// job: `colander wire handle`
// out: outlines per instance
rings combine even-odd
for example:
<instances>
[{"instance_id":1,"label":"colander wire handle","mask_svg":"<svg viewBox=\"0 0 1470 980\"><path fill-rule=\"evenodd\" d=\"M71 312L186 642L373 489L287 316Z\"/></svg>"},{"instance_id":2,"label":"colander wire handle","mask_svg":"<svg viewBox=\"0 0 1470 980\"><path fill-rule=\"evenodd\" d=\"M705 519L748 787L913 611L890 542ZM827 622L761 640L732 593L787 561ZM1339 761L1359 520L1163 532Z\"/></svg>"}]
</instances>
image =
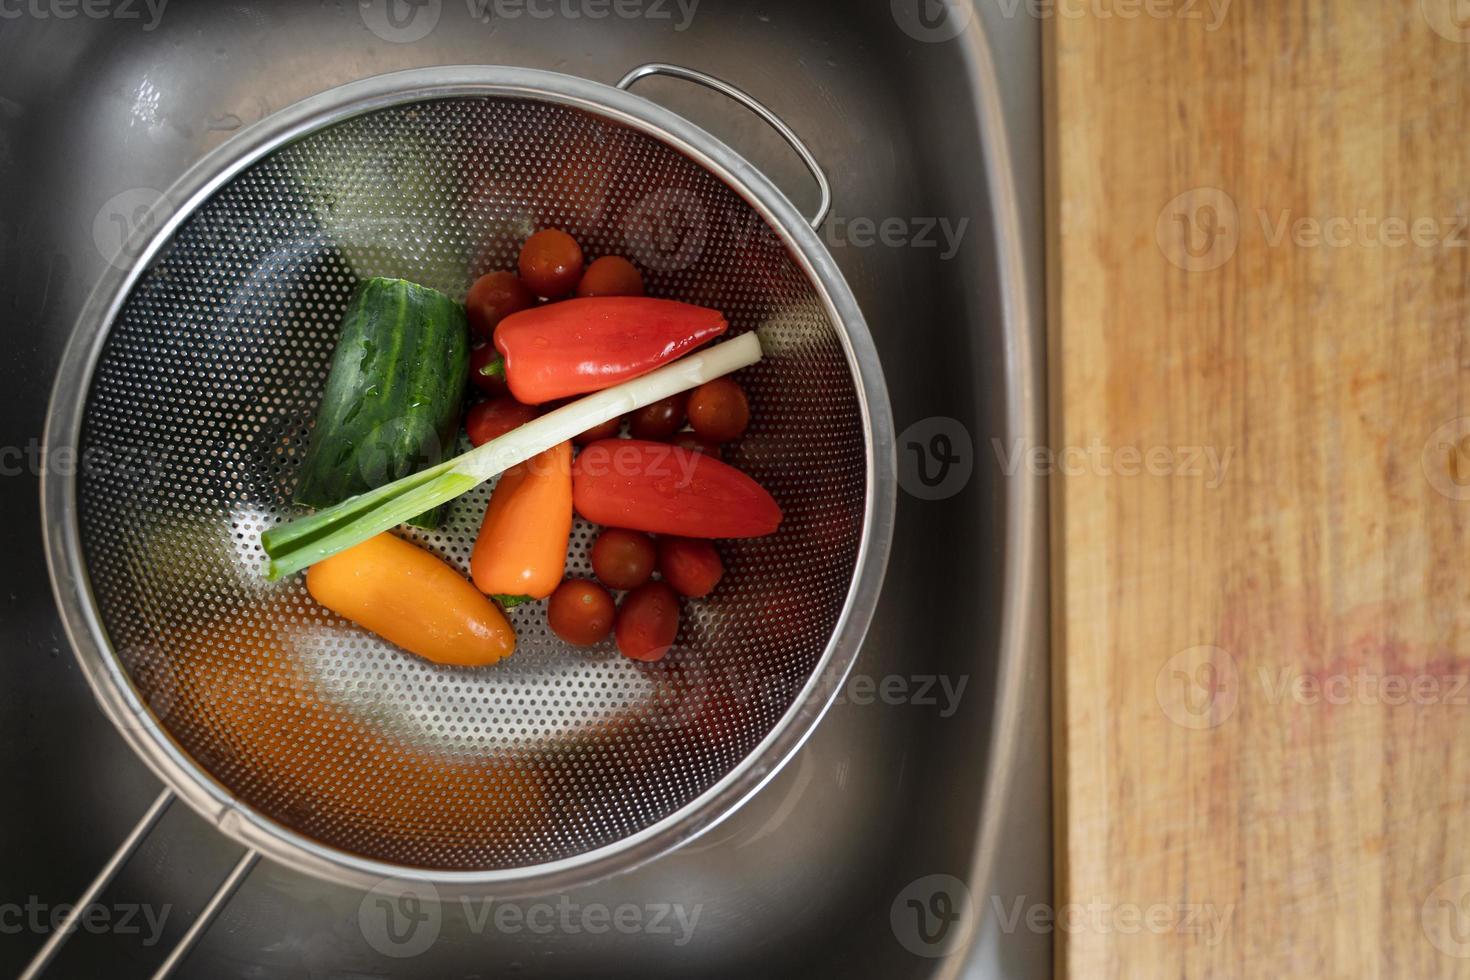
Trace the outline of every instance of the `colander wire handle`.
<instances>
[{"instance_id":1,"label":"colander wire handle","mask_svg":"<svg viewBox=\"0 0 1470 980\"><path fill-rule=\"evenodd\" d=\"M813 229L819 229L831 212L832 194L829 180L813 153L789 126L769 108L746 92L716 77L698 70L668 63L647 63L633 68L615 84L618 89L627 90L640 79L656 75L674 77L695 83L719 92L739 103L757 115L777 132L802 160L817 183L820 197L816 214L808 220Z\"/></svg>"},{"instance_id":2,"label":"colander wire handle","mask_svg":"<svg viewBox=\"0 0 1470 980\"><path fill-rule=\"evenodd\" d=\"M207 904L196 917L186 933L170 952L168 956L153 974L151 980L166 980L184 959L231 897L258 860L258 853L253 850L246 850L223 882L219 885Z\"/></svg>"},{"instance_id":3,"label":"colander wire handle","mask_svg":"<svg viewBox=\"0 0 1470 980\"><path fill-rule=\"evenodd\" d=\"M171 789L165 789L158 796L56 927L19 976L18 980L38 980L75 929L77 919L91 906L150 833L175 798ZM197 916L189 929L152 976L153 980L165 980L183 960L256 862L258 855L254 850L247 850L215 892L206 906Z\"/></svg>"},{"instance_id":4,"label":"colander wire handle","mask_svg":"<svg viewBox=\"0 0 1470 980\"><path fill-rule=\"evenodd\" d=\"M146 837L174 799L172 791L166 788L160 794L56 927L19 976L19 980L34 980L41 975L74 930L76 921L101 893Z\"/></svg>"}]
</instances>

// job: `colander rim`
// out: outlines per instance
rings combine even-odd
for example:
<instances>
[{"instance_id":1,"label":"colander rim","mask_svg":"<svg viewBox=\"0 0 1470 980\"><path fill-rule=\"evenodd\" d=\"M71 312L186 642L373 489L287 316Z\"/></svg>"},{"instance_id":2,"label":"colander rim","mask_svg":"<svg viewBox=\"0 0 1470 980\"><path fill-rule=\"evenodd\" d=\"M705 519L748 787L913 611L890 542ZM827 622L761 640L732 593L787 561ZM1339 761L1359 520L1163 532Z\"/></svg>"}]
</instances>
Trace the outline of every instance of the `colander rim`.
<instances>
[{"instance_id":1,"label":"colander rim","mask_svg":"<svg viewBox=\"0 0 1470 980\"><path fill-rule=\"evenodd\" d=\"M829 641L806 684L765 738L716 783L672 813L634 834L577 855L515 868L470 871L408 867L350 852L299 833L240 800L181 748L145 706L106 635L82 556L76 496L77 468L46 468L41 476L42 519L48 571L65 630L96 699L130 746L172 791L229 837L269 858L331 882L368 889L390 879L464 893L491 890L506 897L566 890L641 866L715 827L772 778L810 736L849 674L872 619L890 550L896 504L896 452L891 411L877 351L852 293L816 231L779 189L752 164L706 131L652 101L606 84L558 72L503 66L458 65L396 71L346 83L293 103L252 125L201 158L162 194L157 227L140 227L123 249L135 259L112 263L88 299L70 337L53 387L43 438L48 452L64 445L76 452L83 420L91 378L112 324L143 273L180 226L229 181L282 146L352 117L408 103L473 96L524 98L562 104L633 128L681 152L718 177L762 216L782 240L816 292L836 329L855 382L866 442L864 529L846 598Z\"/></svg>"}]
</instances>

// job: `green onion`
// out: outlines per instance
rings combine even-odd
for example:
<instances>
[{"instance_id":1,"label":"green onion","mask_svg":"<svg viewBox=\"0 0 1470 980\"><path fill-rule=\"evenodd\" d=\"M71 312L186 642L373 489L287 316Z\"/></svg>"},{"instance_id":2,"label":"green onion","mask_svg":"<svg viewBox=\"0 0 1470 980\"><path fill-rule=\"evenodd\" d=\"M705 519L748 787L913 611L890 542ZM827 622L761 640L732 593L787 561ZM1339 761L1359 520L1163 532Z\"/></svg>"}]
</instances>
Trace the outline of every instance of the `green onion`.
<instances>
[{"instance_id":1,"label":"green onion","mask_svg":"<svg viewBox=\"0 0 1470 980\"><path fill-rule=\"evenodd\" d=\"M602 423L757 362L763 354L755 333L749 333L693 354L634 379L581 398L452 459L263 533L260 540L269 560L264 575L273 581L294 573L391 528L464 493L505 470Z\"/></svg>"}]
</instances>

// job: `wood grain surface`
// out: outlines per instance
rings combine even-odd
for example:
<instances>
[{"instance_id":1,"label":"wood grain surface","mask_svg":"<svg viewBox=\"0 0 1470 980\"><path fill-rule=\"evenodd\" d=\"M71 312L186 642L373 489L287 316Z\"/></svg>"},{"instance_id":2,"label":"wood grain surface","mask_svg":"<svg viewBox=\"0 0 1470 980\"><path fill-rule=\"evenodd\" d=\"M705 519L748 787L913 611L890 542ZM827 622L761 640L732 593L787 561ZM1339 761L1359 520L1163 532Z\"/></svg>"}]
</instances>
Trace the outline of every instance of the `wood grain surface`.
<instances>
[{"instance_id":1,"label":"wood grain surface","mask_svg":"<svg viewBox=\"0 0 1470 980\"><path fill-rule=\"evenodd\" d=\"M1052 469L1058 845L1058 963L1069 976L1470 976L1470 221L1470 3L1459 0L1076 1L1048 18L1051 445L1037 460Z\"/></svg>"}]
</instances>

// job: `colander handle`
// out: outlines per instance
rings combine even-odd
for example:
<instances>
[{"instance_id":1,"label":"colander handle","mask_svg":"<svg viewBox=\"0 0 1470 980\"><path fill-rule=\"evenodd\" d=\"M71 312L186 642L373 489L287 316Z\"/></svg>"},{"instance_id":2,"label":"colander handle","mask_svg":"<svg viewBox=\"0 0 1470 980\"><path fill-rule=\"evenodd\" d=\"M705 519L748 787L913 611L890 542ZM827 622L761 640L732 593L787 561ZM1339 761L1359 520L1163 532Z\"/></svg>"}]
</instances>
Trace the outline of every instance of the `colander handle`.
<instances>
[{"instance_id":1,"label":"colander handle","mask_svg":"<svg viewBox=\"0 0 1470 980\"><path fill-rule=\"evenodd\" d=\"M664 75L689 81L719 92L739 103L760 117L780 135L802 160L817 183L820 196L817 212L809 221L813 229L819 229L830 213L832 201L831 183L811 151L788 125L769 108L746 92L718 78L698 70L668 63L647 63L634 68L615 84L618 89L627 90L640 79L656 75Z\"/></svg>"},{"instance_id":2,"label":"colander handle","mask_svg":"<svg viewBox=\"0 0 1470 980\"><path fill-rule=\"evenodd\" d=\"M91 906L153 829L175 798L171 790L164 789L87 888L53 929L46 942L34 956L19 976L19 980L37 980L45 971L64 943L76 929L78 918ZM153 980L163 980L173 972L192 948L256 862L257 852L247 849L195 919L191 926L152 975Z\"/></svg>"}]
</instances>

